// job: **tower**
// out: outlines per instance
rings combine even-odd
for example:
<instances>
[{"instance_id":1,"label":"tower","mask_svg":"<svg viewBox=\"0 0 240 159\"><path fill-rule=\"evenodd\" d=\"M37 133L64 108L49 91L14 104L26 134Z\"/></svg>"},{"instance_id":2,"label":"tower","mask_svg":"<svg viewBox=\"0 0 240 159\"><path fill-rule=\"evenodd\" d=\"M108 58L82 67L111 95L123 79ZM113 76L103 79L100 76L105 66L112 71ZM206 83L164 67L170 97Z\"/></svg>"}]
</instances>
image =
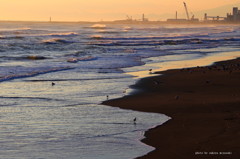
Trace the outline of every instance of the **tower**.
<instances>
[{"instance_id":1,"label":"tower","mask_svg":"<svg viewBox=\"0 0 240 159\"><path fill-rule=\"evenodd\" d=\"M204 21L207 21L208 20L207 13L205 13L204 16Z\"/></svg>"}]
</instances>

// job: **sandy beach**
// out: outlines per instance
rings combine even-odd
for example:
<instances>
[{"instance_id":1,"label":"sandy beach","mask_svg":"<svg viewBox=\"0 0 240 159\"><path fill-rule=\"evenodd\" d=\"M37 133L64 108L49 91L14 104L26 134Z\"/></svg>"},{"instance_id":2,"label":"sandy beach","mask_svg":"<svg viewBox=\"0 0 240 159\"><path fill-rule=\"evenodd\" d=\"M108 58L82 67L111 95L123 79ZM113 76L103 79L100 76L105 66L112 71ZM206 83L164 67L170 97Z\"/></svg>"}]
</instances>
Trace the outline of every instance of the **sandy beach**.
<instances>
[{"instance_id":1,"label":"sandy beach","mask_svg":"<svg viewBox=\"0 0 240 159\"><path fill-rule=\"evenodd\" d=\"M162 75L141 79L133 88L140 90L138 93L120 99L116 99L103 102L103 104L121 108L147 112L152 112L165 114L173 118L166 123L145 133L146 138L141 141L156 148L156 150L138 159L191 159L195 158L202 159L236 159L240 158L240 89L240 59L235 59L226 61L218 62L210 66L171 70L156 73Z\"/></svg>"}]
</instances>

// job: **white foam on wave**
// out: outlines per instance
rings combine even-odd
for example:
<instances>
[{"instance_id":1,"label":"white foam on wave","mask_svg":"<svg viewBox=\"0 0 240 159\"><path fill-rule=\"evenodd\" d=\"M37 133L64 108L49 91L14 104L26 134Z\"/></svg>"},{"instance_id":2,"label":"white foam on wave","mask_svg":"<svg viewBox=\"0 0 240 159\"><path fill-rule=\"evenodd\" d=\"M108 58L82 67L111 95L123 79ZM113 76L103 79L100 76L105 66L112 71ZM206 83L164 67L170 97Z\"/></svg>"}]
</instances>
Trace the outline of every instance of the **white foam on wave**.
<instances>
[{"instance_id":1,"label":"white foam on wave","mask_svg":"<svg viewBox=\"0 0 240 159\"><path fill-rule=\"evenodd\" d=\"M90 27L90 28L99 29L105 29L107 26L104 24L95 24L91 26Z\"/></svg>"},{"instance_id":2,"label":"white foam on wave","mask_svg":"<svg viewBox=\"0 0 240 159\"><path fill-rule=\"evenodd\" d=\"M48 44L52 44L65 43L74 43L72 41L68 41L64 39L58 38L54 38L50 39L42 40L42 43Z\"/></svg>"},{"instance_id":3,"label":"white foam on wave","mask_svg":"<svg viewBox=\"0 0 240 159\"><path fill-rule=\"evenodd\" d=\"M67 62L73 63L76 63L80 61L88 61L97 60L97 57L89 56L85 56L87 57L75 57L69 58L68 57Z\"/></svg>"},{"instance_id":4,"label":"white foam on wave","mask_svg":"<svg viewBox=\"0 0 240 159\"><path fill-rule=\"evenodd\" d=\"M16 29L17 30L32 30L32 28L28 27L25 27Z\"/></svg>"},{"instance_id":5,"label":"white foam on wave","mask_svg":"<svg viewBox=\"0 0 240 159\"><path fill-rule=\"evenodd\" d=\"M46 35L58 37L60 37L65 36L63 37L68 36L76 36L79 34L75 32L67 32L65 33L56 33L44 34Z\"/></svg>"},{"instance_id":6,"label":"white foam on wave","mask_svg":"<svg viewBox=\"0 0 240 159\"><path fill-rule=\"evenodd\" d=\"M91 35L91 38L94 39L102 39L103 37L104 36L97 34L99 35Z\"/></svg>"},{"instance_id":7,"label":"white foam on wave","mask_svg":"<svg viewBox=\"0 0 240 159\"><path fill-rule=\"evenodd\" d=\"M132 29L132 27L128 26L124 26L123 29L128 30Z\"/></svg>"}]
</instances>

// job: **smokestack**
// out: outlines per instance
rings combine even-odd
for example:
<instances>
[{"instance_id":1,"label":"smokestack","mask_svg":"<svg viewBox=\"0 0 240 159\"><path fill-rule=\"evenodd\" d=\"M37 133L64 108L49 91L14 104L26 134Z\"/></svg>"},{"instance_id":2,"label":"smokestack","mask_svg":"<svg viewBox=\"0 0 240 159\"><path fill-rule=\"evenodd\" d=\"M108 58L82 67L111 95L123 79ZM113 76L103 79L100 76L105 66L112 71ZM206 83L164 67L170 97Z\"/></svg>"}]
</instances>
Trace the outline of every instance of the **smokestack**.
<instances>
[{"instance_id":1,"label":"smokestack","mask_svg":"<svg viewBox=\"0 0 240 159\"><path fill-rule=\"evenodd\" d=\"M207 13L205 13L204 18L205 22L206 21L208 20L207 16Z\"/></svg>"},{"instance_id":2,"label":"smokestack","mask_svg":"<svg viewBox=\"0 0 240 159\"><path fill-rule=\"evenodd\" d=\"M176 19L178 19L178 12L176 10Z\"/></svg>"}]
</instances>

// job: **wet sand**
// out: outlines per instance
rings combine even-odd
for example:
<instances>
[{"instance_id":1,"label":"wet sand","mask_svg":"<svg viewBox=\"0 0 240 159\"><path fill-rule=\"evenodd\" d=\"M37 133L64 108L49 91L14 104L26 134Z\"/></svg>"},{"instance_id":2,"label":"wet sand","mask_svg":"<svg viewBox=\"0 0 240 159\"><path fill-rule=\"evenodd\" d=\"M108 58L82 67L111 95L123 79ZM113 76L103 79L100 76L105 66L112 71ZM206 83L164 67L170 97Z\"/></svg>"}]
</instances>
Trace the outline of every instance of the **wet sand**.
<instances>
[{"instance_id":1,"label":"wet sand","mask_svg":"<svg viewBox=\"0 0 240 159\"><path fill-rule=\"evenodd\" d=\"M139 90L139 93L121 98L103 102L103 104L121 108L147 112L152 112L165 114L173 118L166 123L145 133L146 138L141 142L143 142L156 148L156 150L138 159L192 159L196 158L201 159L240 159L240 69L240 59L217 62L213 65L204 67L196 67L188 69L180 69L158 72L161 76L150 77L141 79L137 84L132 87Z\"/></svg>"}]
</instances>

